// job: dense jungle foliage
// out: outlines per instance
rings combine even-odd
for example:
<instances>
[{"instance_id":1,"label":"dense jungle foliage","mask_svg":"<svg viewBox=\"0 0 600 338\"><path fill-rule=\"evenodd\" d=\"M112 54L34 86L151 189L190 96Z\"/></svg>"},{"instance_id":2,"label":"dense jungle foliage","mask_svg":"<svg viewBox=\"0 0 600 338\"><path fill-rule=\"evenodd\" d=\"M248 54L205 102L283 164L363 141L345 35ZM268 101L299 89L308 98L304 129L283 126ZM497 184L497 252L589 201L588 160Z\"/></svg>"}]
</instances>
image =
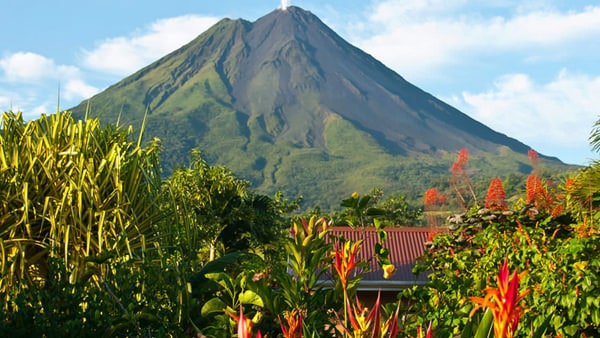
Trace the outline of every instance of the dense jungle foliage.
<instances>
[{"instance_id":1,"label":"dense jungle foliage","mask_svg":"<svg viewBox=\"0 0 600 338\"><path fill-rule=\"evenodd\" d=\"M0 295L2 299L0 329L3 336L28 337L136 336L141 337L375 337L421 337L428 326L428 334L437 337L514 337L594 337L600 326L600 261L597 257L600 236L598 198L600 187L600 163L595 162L568 177L546 177L535 152L529 152L533 170L519 196L507 196L501 179L491 181L486 193L470 181L467 150L459 153L445 188L434 187L423 193L423 207L411 205L403 195L384 196L380 189L340 197L341 211L325 216L318 207L299 213L300 199L288 199L280 194L271 197L255 193L247 181L241 180L225 167L208 165L198 150L191 153L191 166L177 168L167 179L161 178L160 140L142 143L143 132L132 141L133 129L117 125L101 125L98 119L75 120L67 111L25 122L20 113L5 112L0 125ZM362 243L331 236L328 229L333 225L376 228L380 239L374 255L386 274L393 274L395 268L387 257L385 228L401 224L431 226L431 235L424 254L413 271L429 273L429 283L400 291L397 302L364 305L355 296L365 264L355 259ZM592 148L600 150L600 124L595 124L590 137ZM326 272L332 272L332 284L324 284L319 279Z\"/></svg>"}]
</instances>

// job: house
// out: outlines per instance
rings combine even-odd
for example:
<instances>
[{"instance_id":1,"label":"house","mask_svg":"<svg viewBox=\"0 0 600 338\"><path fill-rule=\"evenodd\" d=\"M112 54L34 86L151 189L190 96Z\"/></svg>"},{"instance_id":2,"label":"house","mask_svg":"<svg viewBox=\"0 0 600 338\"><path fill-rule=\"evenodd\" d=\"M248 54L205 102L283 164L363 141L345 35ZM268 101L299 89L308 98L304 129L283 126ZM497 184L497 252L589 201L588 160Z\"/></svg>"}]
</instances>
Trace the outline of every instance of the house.
<instances>
[{"instance_id":1,"label":"house","mask_svg":"<svg viewBox=\"0 0 600 338\"><path fill-rule=\"evenodd\" d=\"M358 287L357 294L364 303L369 304L375 301L378 292L381 292L382 301L394 301L401 290L417 285L423 285L428 281L425 272L416 277L412 270L417 258L423 255L425 248L425 244L433 233L438 232L442 229L437 229L418 227L389 227L385 228L388 235L387 240L383 243L384 247L390 249L389 258L396 268L396 272L389 279L384 279L382 269L377 263L374 253L374 249L377 242L377 233L374 227L356 228L345 227L329 227L329 234L336 236L342 236L346 239L354 241L363 240L362 245L358 255L360 260L368 263L370 272L364 273L363 278Z\"/></svg>"}]
</instances>

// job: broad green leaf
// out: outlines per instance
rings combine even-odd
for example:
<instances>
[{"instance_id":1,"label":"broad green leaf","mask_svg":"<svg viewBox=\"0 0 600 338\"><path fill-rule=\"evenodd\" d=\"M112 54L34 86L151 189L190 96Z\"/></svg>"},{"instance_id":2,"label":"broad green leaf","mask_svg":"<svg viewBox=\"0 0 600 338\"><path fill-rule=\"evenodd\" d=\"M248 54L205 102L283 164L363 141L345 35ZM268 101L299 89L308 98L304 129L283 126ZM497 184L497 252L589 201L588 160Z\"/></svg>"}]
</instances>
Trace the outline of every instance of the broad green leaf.
<instances>
[{"instance_id":1,"label":"broad green leaf","mask_svg":"<svg viewBox=\"0 0 600 338\"><path fill-rule=\"evenodd\" d=\"M201 309L201 314L204 318L205 317L213 313L219 312L223 312L223 310L227 308L227 305L219 298L212 298L203 305Z\"/></svg>"},{"instance_id":2,"label":"broad green leaf","mask_svg":"<svg viewBox=\"0 0 600 338\"><path fill-rule=\"evenodd\" d=\"M493 329L493 315L491 310L487 309L475 333L475 338L487 338L492 337L494 336Z\"/></svg>"},{"instance_id":3,"label":"broad green leaf","mask_svg":"<svg viewBox=\"0 0 600 338\"><path fill-rule=\"evenodd\" d=\"M264 303L261 297L253 291L249 290L245 290L245 291L240 294L239 294L238 298L240 303L245 304L250 304L262 307L264 307Z\"/></svg>"}]
</instances>

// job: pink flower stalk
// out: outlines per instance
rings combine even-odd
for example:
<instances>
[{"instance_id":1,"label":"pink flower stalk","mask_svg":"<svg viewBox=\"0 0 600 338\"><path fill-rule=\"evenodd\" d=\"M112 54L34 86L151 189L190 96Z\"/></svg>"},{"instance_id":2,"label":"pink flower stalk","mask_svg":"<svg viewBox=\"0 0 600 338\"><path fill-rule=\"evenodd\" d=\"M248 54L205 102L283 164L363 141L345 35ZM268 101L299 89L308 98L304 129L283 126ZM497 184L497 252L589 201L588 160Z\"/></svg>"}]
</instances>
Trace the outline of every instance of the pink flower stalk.
<instances>
[{"instance_id":1,"label":"pink flower stalk","mask_svg":"<svg viewBox=\"0 0 600 338\"><path fill-rule=\"evenodd\" d=\"M509 281L508 259L506 259L500 270L497 280L498 288L489 287L485 289L486 293L485 298L477 297L469 298L478 305L471 311L471 315L480 308L485 307L491 309L494 319L494 327L495 337L513 338L517 328L520 317L524 310L524 306L517 304L532 290L527 290L519 294L519 281L526 272L519 274L515 271Z\"/></svg>"},{"instance_id":2,"label":"pink flower stalk","mask_svg":"<svg viewBox=\"0 0 600 338\"><path fill-rule=\"evenodd\" d=\"M244 316L242 307L240 304L240 315L238 316L228 311L227 310L227 314L237 322L237 338L252 338L252 328L253 324L251 320ZM262 335L260 331L258 331L256 337L257 338L262 338Z\"/></svg>"},{"instance_id":3,"label":"pink flower stalk","mask_svg":"<svg viewBox=\"0 0 600 338\"><path fill-rule=\"evenodd\" d=\"M432 338L432 321L430 321L426 334L425 338ZM422 326L421 328L420 324L418 327L417 325L417 337L419 338L423 338Z\"/></svg>"}]
</instances>

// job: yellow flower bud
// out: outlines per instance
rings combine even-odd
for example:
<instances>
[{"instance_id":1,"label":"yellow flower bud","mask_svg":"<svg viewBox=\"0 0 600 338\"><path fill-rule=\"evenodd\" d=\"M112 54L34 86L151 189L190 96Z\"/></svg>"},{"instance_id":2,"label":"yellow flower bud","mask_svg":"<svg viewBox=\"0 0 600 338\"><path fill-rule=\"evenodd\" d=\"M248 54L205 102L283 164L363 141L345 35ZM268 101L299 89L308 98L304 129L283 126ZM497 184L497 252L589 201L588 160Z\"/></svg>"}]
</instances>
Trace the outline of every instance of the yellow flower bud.
<instances>
[{"instance_id":1,"label":"yellow flower bud","mask_svg":"<svg viewBox=\"0 0 600 338\"><path fill-rule=\"evenodd\" d=\"M392 264L385 264L382 266L384 273L384 279L389 279L394 274L396 270L394 265Z\"/></svg>"},{"instance_id":2,"label":"yellow flower bud","mask_svg":"<svg viewBox=\"0 0 600 338\"><path fill-rule=\"evenodd\" d=\"M308 236L303 240L302 245L304 247L308 246L309 242L313 239L314 235L313 236L312 234Z\"/></svg>"}]
</instances>

